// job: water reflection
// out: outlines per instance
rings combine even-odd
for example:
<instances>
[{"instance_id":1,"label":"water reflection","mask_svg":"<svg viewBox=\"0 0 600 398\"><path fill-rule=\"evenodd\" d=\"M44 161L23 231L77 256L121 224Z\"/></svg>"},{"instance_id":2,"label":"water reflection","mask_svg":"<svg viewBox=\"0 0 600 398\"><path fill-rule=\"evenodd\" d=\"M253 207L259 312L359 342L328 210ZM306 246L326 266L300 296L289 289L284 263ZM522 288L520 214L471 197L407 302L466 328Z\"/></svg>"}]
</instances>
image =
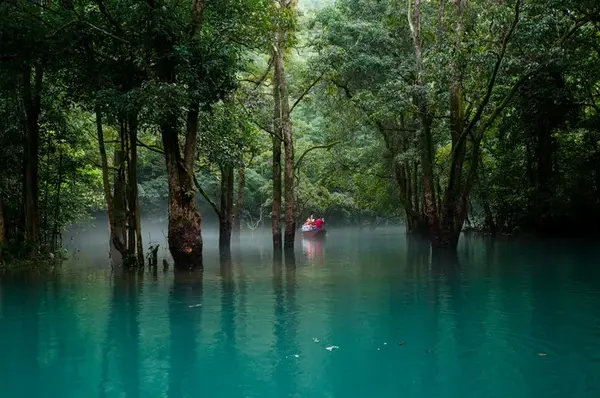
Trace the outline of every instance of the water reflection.
<instances>
[{"instance_id":1,"label":"water reflection","mask_svg":"<svg viewBox=\"0 0 600 398\"><path fill-rule=\"evenodd\" d=\"M40 366L39 357L41 349L46 336L40 336L40 315L45 297L49 292L44 287L44 279L37 276L27 277L21 275L13 278L2 276L2 284L0 288L0 302L1 306L0 327L0 352L2 356L0 363L0 396L37 396L43 378ZM22 383L21 374L27 374L29 378L29 383ZM11 361L10 358L20 358L20 361ZM20 338L24 335L27 335L27 339Z\"/></svg>"},{"instance_id":2,"label":"water reflection","mask_svg":"<svg viewBox=\"0 0 600 398\"><path fill-rule=\"evenodd\" d=\"M140 307L140 298L143 292L143 276L118 269L113 275L111 300L109 304L108 317L104 342L102 346L102 373L98 396L103 397L110 396L110 391L114 389L122 391L126 397L135 398L140 397L139 352L139 340L140 332L138 318ZM119 380L117 386L113 385L115 380Z\"/></svg>"},{"instance_id":3,"label":"water reflection","mask_svg":"<svg viewBox=\"0 0 600 398\"><path fill-rule=\"evenodd\" d=\"M91 397L288 396L363 396L396 397L400 394L417 397L528 397L599 396L600 342L596 333L600 327L600 272L594 267L599 250L568 245L478 241L473 239L455 257L432 252L425 242L399 235L349 235L328 240L322 266L315 266L317 258L298 246L297 252L272 252L269 245L226 252L207 252L205 273L111 273L109 269L65 268L56 274L0 278L0 397Z\"/></svg>"},{"instance_id":4,"label":"water reflection","mask_svg":"<svg viewBox=\"0 0 600 398\"><path fill-rule=\"evenodd\" d=\"M295 303L296 287L296 265L295 252L286 249L285 254L276 250L273 254L273 262L272 267L273 273L272 280L274 311L273 335L274 339L274 370L272 376L276 396L296 396L296 376L298 369L297 364L302 353L297 343L297 334L298 322Z\"/></svg>"},{"instance_id":5,"label":"water reflection","mask_svg":"<svg viewBox=\"0 0 600 398\"><path fill-rule=\"evenodd\" d=\"M169 295L168 311L169 315L169 339L170 347L168 375L168 398L175 398L187 396L195 389L199 381L195 369L198 356L198 334L201 329L203 296L203 279L204 275L202 271L189 272L175 271L172 285Z\"/></svg>"},{"instance_id":6,"label":"water reflection","mask_svg":"<svg viewBox=\"0 0 600 398\"><path fill-rule=\"evenodd\" d=\"M325 242L322 240L318 240L302 239L302 243L303 253L307 256L309 263L319 266L324 266L324 248Z\"/></svg>"}]
</instances>

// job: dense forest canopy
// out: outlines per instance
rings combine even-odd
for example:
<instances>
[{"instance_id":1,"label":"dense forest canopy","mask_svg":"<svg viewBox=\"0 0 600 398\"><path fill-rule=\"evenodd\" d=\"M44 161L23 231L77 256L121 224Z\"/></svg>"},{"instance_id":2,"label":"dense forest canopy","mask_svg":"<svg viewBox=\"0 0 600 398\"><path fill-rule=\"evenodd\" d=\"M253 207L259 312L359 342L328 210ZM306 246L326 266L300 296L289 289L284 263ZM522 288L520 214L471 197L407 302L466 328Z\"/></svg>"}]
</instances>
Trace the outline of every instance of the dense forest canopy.
<instances>
[{"instance_id":1,"label":"dense forest canopy","mask_svg":"<svg viewBox=\"0 0 600 398\"><path fill-rule=\"evenodd\" d=\"M404 220L408 232L427 236L434 247L455 249L462 230L477 230L495 234L588 235L600 233L600 4L593 0L408 0L404 2L384 0L227 0L218 2L195 0L84 0L40 1L6 0L0 7L0 259L36 258L60 249L62 232L70 225L105 211L109 219L111 245L126 266L142 266L145 258L141 216L168 218L168 246L177 268L202 267L202 218L219 223L220 247L227 247L240 230L272 226L274 248L293 247L296 230L310 213L325 216L328 225L377 223L383 220Z\"/></svg>"}]
</instances>

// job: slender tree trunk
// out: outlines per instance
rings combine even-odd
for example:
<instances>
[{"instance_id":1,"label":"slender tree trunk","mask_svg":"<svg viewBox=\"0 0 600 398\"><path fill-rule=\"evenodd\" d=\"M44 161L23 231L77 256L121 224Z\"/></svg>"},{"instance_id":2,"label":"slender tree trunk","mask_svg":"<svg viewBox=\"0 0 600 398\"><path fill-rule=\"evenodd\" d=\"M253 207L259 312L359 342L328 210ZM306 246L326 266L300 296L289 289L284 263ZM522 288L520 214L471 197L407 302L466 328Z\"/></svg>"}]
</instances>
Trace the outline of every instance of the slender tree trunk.
<instances>
[{"instance_id":1,"label":"slender tree trunk","mask_svg":"<svg viewBox=\"0 0 600 398\"><path fill-rule=\"evenodd\" d=\"M52 234L51 239L51 247L52 253L56 251L58 241L59 231L61 225L60 220L60 199L61 189L63 182L63 155L61 152L59 155L58 174L58 178L56 186L56 194L54 210L54 222Z\"/></svg>"},{"instance_id":2,"label":"slender tree trunk","mask_svg":"<svg viewBox=\"0 0 600 398\"><path fill-rule=\"evenodd\" d=\"M0 191L0 264L2 264L4 259L3 255L6 247L7 242L6 233L6 226L4 213L3 192Z\"/></svg>"},{"instance_id":3,"label":"slender tree trunk","mask_svg":"<svg viewBox=\"0 0 600 398\"><path fill-rule=\"evenodd\" d=\"M488 201L484 199L483 204L485 216L485 223L488 227L493 238L496 236L498 232L496 223L495 223L492 211Z\"/></svg>"},{"instance_id":4,"label":"slender tree trunk","mask_svg":"<svg viewBox=\"0 0 600 398\"><path fill-rule=\"evenodd\" d=\"M245 167L241 165L238 169L238 174L237 197L235 209L235 213L233 223L233 232L235 236L239 238L241 231L241 220L242 212L244 208L245 196Z\"/></svg>"},{"instance_id":5,"label":"slender tree trunk","mask_svg":"<svg viewBox=\"0 0 600 398\"><path fill-rule=\"evenodd\" d=\"M123 244L119 237L116 226L116 219L114 203L110 185L108 163L103 132L102 117L99 104L96 104L95 112L96 114L96 123L99 149L102 167L102 176L105 198L107 205L107 209L109 222L110 238L111 243L119 252L123 257L125 254L125 249Z\"/></svg>"},{"instance_id":6,"label":"slender tree trunk","mask_svg":"<svg viewBox=\"0 0 600 398\"><path fill-rule=\"evenodd\" d=\"M26 126L27 128L25 156L26 161L25 170L25 194L26 236L31 252L31 257L35 258L37 254L39 236L39 199L38 195L39 143L39 118L41 110L41 92L43 77L43 69L40 62L37 62L34 68L34 87L31 86L32 72L30 65L26 67L23 78L23 87L26 117Z\"/></svg>"},{"instance_id":7,"label":"slender tree trunk","mask_svg":"<svg viewBox=\"0 0 600 398\"><path fill-rule=\"evenodd\" d=\"M294 246L295 236L294 197L294 161L293 134L290 116L289 98L285 73L284 57L286 34L280 31L276 44L274 63L277 77L276 84L276 88L279 92L281 132L282 134L285 153L284 184L285 218L284 247L291 248Z\"/></svg>"},{"instance_id":8,"label":"slender tree trunk","mask_svg":"<svg viewBox=\"0 0 600 398\"><path fill-rule=\"evenodd\" d=\"M125 250L122 254L124 258L127 257L129 246L127 239L128 238L127 231L126 206L126 198L125 191L126 187L125 174L125 157L124 159L125 150L124 135L121 133L120 148L115 148L113 164L115 168L114 177L114 190L113 195L114 199L115 219L118 237L123 244L123 249ZM122 127L120 131L122 132Z\"/></svg>"},{"instance_id":9,"label":"slender tree trunk","mask_svg":"<svg viewBox=\"0 0 600 398\"><path fill-rule=\"evenodd\" d=\"M279 75L279 68L274 68L274 87L273 91L274 97L273 133L272 144L273 144L272 153L273 158L272 171L273 192L271 217L272 223L272 233L274 249L282 249L281 216L282 183L281 172L281 164L282 142L283 137L280 106L280 92L278 88ZM276 58L275 53L273 58Z\"/></svg>"},{"instance_id":10,"label":"slender tree trunk","mask_svg":"<svg viewBox=\"0 0 600 398\"><path fill-rule=\"evenodd\" d=\"M43 214L44 216L42 228L42 232L44 241L44 245L48 245L47 239L49 230L48 221L48 216L50 212L49 205L49 196L50 164L50 144L51 143L47 142L46 170L44 181L44 210Z\"/></svg>"},{"instance_id":11,"label":"slender tree trunk","mask_svg":"<svg viewBox=\"0 0 600 398\"><path fill-rule=\"evenodd\" d=\"M130 223L129 228L135 228L135 237L137 256L137 263L138 267L143 267L144 263L144 255L142 238L141 223L137 178L137 133L138 127L137 112L135 110L129 114L128 123L130 154L130 160L128 164L129 174L128 182L130 193L129 201Z\"/></svg>"},{"instance_id":12,"label":"slender tree trunk","mask_svg":"<svg viewBox=\"0 0 600 398\"><path fill-rule=\"evenodd\" d=\"M123 123L122 138L124 145L123 155L124 155L123 173L124 177L124 183L125 225L127 237L127 242L128 260L126 265L130 267L135 266L136 237L134 213L135 213L133 193L133 187L131 183L131 150L128 118L123 117Z\"/></svg>"},{"instance_id":13,"label":"slender tree trunk","mask_svg":"<svg viewBox=\"0 0 600 398\"><path fill-rule=\"evenodd\" d=\"M232 165L226 165L221 167L220 210L219 215L220 220L219 227L219 248L229 248L231 244L231 240L233 217L234 177L234 169Z\"/></svg>"},{"instance_id":14,"label":"slender tree trunk","mask_svg":"<svg viewBox=\"0 0 600 398\"><path fill-rule=\"evenodd\" d=\"M413 179L412 183L413 187L413 207L414 211L418 214L420 214L419 194L418 177L419 168L418 167L418 162L414 162L414 171L412 175Z\"/></svg>"}]
</instances>

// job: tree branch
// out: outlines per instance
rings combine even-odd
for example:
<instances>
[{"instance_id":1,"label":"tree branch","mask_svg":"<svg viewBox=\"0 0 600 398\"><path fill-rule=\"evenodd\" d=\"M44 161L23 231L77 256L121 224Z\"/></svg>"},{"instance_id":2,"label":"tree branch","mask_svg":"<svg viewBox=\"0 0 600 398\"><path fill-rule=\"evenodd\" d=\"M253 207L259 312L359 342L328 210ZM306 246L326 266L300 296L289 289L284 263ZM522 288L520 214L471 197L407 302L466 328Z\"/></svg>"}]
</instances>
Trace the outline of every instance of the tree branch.
<instances>
[{"instance_id":1,"label":"tree branch","mask_svg":"<svg viewBox=\"0 0 600 398\"><path fill-rule=\"evenodd\" d=\"M217 205L216 204L210 197L207 193L201 186L199 183L195 174L192 174L194 182L194 183L196 187L200 193L206 200L213 209L219 218L221 217L221 213Z\"/></svg>"},{"instance_id":2,"label":"tree branch","mask_svg":"<svg viewBox=\"0 0 600 398\"><path fill-rule=\"evenodd\" d=\"M290 114L292 113L294 109L300 102L316 84L320 81L323 76L325 72L322 72L304 91L297 99L293 104L290 109Z\"/></svg>"},{"instance_id":3,"label":"tree branch","mask_svg":"<svg viewBox=\"0 0 600 398\"><path fill-rule=\"evenodd\" d=\"M138 139L137 141L137 145L141 147L143 147L151 151L164 155L164 151L163 149L156 146L151 146L146 144L142 142Z\"/></svg>"},{"instance_id":4,"label":"tree branch","mask_svg":"<svg viewBox=\"0 0 600 398\"><path fill-rule=\"evenodd\" d=\"M94 25L87 21L83 21L85 22L83 23L94 29L114 39L122 42L126 44L132 44L127 40L125 39L115 35L101 28Z\"/></svg>"},{"instance_id":5,"label":"tree branch","mask_svg":"<svg viewBox=\"0 0 600 398\"><path fill-rule=\"evenodd\" d=\"M267 67L264 73L258 80L259 81L254 82L256 86L255 88L257 88L264 82L268 75L273 64L273 62L274 58L272 54L269 59Z\"/></svg>"},{"instance_id":6,"label":"tree branch","mask_svg":"<svg viewBox=\"0 0 600 398\"><path fill-rule=\"evenodd\" d=\"M265 126L264 126L255 120L252 116L250 111L249 111L241 100L238 100L238 102L249 118L251 122L252 123L270 135L279 139L280 141L283 138L278 135L271 129Z\"/></svg>"},{"instance_id":7,"label":"tree branch","mask_svg":"<svg viewBox=\"0 0 600 398\"><path fill-rule=\"evenodd\" d=\"M105 5L103 0L97 0L97 4L100 11L105 17L111 25L113 25L117 31L120 35L123 35L123 30L120 25L108 12Z\"/></svg>"},{"instance_id":8,"label":"tree branch","mask_svg":"<svg viewBox=\"0 0 600 398\"><path fill-rule=\"evenodd\" d=\"M299 166L304 157L310 152L317 149L325 149L329 150L330 149L334 146L340 143L341 143L341 141L337 141L332 143L321 145L314 146L304 151L304 152L297 161L294 166L294 170L295 170L300 167Z\"/></svg>"},{"instance_id":9,"label":"tree branch","mask_svg":"<svg viewBox=\"0 0 600 398\"><path fill-rule=\"evenodd\" d=\"M517 0L515 7L515 16L508 32L503 39L500 53L498 57L488 84L487 91L474 116L469 123L465 130L458 139L457 148L461 142L462 143L467 136L479 121L483 113L484 109L488 104L492 94L501 65L505 55L508 44L515 30L520 18L520 7L523 0Z\"/></svg>"}]
</instances>

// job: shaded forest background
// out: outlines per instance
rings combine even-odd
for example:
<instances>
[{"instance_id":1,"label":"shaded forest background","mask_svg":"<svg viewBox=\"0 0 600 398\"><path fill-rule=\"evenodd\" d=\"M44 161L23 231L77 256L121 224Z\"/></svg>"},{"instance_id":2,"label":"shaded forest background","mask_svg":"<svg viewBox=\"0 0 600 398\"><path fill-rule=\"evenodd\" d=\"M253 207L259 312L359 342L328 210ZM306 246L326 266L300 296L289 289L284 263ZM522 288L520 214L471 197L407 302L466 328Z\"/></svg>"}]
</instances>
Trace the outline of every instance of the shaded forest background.
<instances>
[{"instance_id":1,"label":"shaded forest background","mask_svg":"<svg viewBox=\"0 0 600 398\"><path fill-rule=\"evenodd\" d=\"M274 248L293 246L296 229L309 214L324 216L328 225L375 225L389 221L406 223L408 232L426 235L434 247L455 248L462 230L484 231L493 235L525 233L540 236L593 236L600 230L600 6L595 0L459 0L455 1L327 0L228 0L222 1L8 0L0 3L0 259L36 258L42 253L57 253L66 227L107 213L111 231L110 240L127 264L144 264L145 249L140 219L146 217L169 221L169 248L177 266L190 269L202 264L201 222L219 224L221 246L226 247L239 230L271 226Z\"/></svg>"}]
</instances>

